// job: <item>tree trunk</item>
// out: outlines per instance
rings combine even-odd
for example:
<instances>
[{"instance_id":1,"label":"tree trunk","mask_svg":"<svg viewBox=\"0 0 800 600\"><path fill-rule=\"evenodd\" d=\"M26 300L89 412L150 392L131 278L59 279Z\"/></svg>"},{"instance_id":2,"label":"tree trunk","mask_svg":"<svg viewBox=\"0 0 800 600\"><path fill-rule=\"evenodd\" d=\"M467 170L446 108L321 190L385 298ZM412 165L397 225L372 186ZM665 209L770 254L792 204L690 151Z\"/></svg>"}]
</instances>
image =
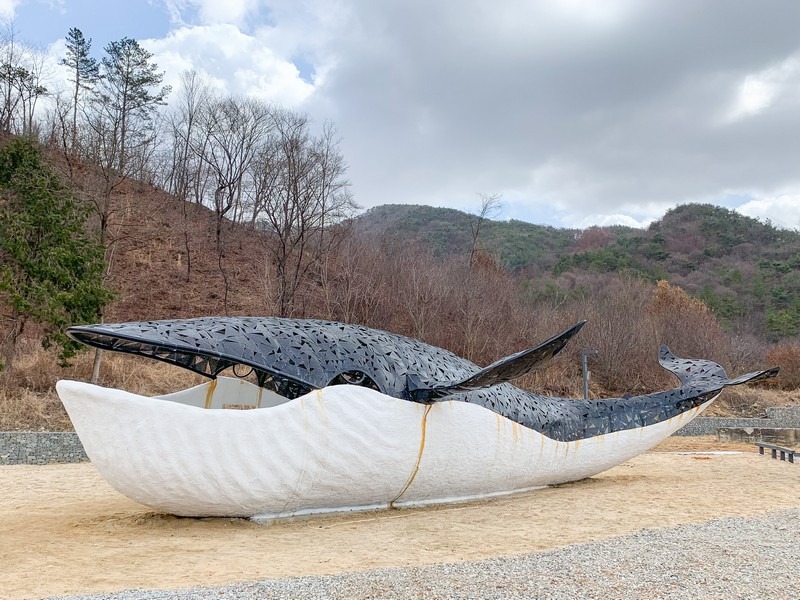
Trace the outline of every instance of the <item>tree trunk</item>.
<instances>
[{"instance_id":1,"label":"tree trunk","mask_svg":"<svg viewBox=\"0 0 800 600\"><path fill-rule=\"evenodd\" d=\"M16 313L11 317L14 318L11 330L6 338L0 344L0 357L3 366L0 370L0 383L8 382L13 371L17 342L24 328L24 320L19 319Z\"/></svg>"},{"instance_id":2,"label":"tree trunk","mask_svg":"<svg viewBox=\"0 0 800 600\"><path fill-rule=\"evenodd\" d=\"M98 384L103 355L103 351L98 348L95 351L91 376L90 379L90 383L97 385ZM102 324L104 321L104 317L102 314L100 321Z\"/></svg>"},{"instance_id":3,"label":"tree trunk","mask_svg":"<svg viewBox=\"0 0 800 600\"><path fill-rule=\"evenodd\" d=\"M93 364L92 372L90 382L91 383L96 385L98 383L102 361L103 351L99 349L96 349Z\"/></svg>"}]
</instances>

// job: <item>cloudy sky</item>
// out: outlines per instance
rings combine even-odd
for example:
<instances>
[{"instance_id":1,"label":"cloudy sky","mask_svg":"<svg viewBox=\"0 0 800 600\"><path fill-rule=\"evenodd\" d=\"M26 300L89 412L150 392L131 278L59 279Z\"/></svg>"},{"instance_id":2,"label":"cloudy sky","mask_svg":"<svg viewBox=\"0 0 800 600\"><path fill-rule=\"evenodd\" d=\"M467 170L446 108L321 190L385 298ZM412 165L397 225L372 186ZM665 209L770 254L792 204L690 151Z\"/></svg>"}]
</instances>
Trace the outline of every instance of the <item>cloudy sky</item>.
<instances>
[{"instance_id":1,"label":"cloudy sky","mask_svg":"<svg viewBox=\"0 0 800 600\"><path fill-rule=\"evenodd\" d=\"M319 122L329 119L337 125L357 201L365 207L386 203L419 203L476 211L480 194L503 194L503 217L569 227L616 223L645 224L671 207L685 202L711 202L791 228L800 228L800 5L797 0L601 0L129 0L111 3L94 0L0 0L0 16L14 21L19 37L56 55L63 52L62 38L73 25L93 40L98 56L109 41L131 36L152 52L171 83L184 71L193 68L210 76L222 90L259 97L308 112Z\"/></svg>"}]
</instances>

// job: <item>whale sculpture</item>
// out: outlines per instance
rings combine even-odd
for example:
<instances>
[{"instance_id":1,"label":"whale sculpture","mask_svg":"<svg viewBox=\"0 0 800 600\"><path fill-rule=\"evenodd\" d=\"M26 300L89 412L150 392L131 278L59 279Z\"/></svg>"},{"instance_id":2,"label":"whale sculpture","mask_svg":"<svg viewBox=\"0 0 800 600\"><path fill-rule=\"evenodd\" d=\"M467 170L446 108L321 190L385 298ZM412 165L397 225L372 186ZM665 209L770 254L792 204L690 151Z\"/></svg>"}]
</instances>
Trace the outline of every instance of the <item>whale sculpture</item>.
<instances>
[{"instance_id":1,"label":"whale sculpture","mask_svg":"<svg viewBox=\"0 0 800 600\"><path fill-rule=\"evenodd\" d=\"M649 395L589 401L550 397L525 391L509 383L552 359L584 325L582 321L533 348L512 355L482 368L445 350L400 335L338 322L276 318L221 317L80 326L66 330L71 338L97 348L140 355L180 366L210 378L211 382L155 399L74 381L60 381L56 387L88 455L103 477L122 494L151 507L181 516L229 516L268 519L313 513L417 505L488 497L581 479L615 466L659 443L704 410L725 387L776 375L778 367L729 379L722 367L710 361L677 358L663 345L658 361L680 379L681 387ZM255 381L218 376L228 368ZM257 410L224 410L246 406Z\"/></svg>"}]
</instances>

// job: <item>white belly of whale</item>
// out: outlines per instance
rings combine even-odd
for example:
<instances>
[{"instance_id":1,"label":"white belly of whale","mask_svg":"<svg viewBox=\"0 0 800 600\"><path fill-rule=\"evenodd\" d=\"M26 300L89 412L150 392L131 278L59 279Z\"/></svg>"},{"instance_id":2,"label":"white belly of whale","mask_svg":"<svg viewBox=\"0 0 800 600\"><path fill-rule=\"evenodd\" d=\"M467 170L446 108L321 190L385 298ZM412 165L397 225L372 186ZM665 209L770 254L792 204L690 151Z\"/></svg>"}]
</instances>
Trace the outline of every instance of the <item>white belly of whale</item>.
<instances>
[{"instance_id":1,"label":"white belly of whale","mask_svg":"<svg viewBox=\"0 0 800 600\"><path fill-rule=\"evenodd\" d=\"M314 513L419 505L482 498L582 479L611 468L651 448L701 413L712 401L658 424L569 442L559 442L477 405L452 401L425 405L394 398L363 387L345 385L328 387L289 401L273 396L264 399L253 385L224 378L159 399L73 381L59 381L57 390L91 461L110 485L129 498L160 511L182 516L224 516L268 519ZM256 399L262 407L254 410L219 410L203 408Z\"/></svg>"}]
</instances>

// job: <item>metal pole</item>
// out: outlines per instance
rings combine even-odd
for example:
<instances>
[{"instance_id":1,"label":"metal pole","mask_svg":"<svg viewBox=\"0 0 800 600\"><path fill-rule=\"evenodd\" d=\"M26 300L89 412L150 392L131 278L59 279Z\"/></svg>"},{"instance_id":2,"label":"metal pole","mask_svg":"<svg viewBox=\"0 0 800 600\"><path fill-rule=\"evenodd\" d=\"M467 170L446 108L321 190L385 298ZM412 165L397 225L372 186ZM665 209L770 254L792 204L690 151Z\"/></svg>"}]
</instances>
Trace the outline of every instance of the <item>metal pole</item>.
<instances>
[{"instance_id":1,"label":"metal pole","mask_svg":"<svg viewBox=\"0 0 800 600\"><path fill-rule=\"evenodd\" d=\"M583 390L584 401L589 399L588 391L588 364L586 351L585 350L581 352L582 364Z\"/></svg>"},{"instance_id":2,"label":"metal pole","mask_svg":"<svg viewBox=\"0 0 800 600\"><path fill-rule=\"evenodd\" d=\"M583 382L584 400L589 400L589 386L590 372L588 369L588 356L596 356L598 352L596 349L589 348L583 350L581 354L582 368Z\"/></svg>"}]
</instances>

